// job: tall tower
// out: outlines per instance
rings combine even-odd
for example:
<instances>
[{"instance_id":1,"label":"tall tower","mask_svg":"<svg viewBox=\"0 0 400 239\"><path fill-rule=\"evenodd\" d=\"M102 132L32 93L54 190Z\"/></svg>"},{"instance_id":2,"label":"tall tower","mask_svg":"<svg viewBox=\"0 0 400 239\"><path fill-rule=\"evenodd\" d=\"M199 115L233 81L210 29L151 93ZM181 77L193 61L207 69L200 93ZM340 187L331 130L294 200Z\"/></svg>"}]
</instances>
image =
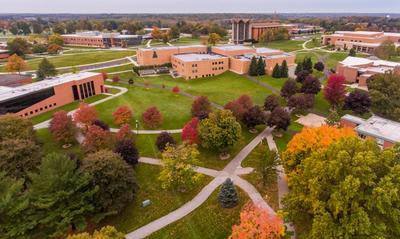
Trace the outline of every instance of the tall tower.
<instances>
[{"instance_id":1,"label":"tall tower","mask_svg":"<svg viewBox=\"0 0 400 239\"><path fill-rule=\"evenodd\" d=\"M251 20L249 19L233 19L232 22L232 40L234 44L241 44L246 40L252 39L251 38Z\"/></svg>"}]
</instances>

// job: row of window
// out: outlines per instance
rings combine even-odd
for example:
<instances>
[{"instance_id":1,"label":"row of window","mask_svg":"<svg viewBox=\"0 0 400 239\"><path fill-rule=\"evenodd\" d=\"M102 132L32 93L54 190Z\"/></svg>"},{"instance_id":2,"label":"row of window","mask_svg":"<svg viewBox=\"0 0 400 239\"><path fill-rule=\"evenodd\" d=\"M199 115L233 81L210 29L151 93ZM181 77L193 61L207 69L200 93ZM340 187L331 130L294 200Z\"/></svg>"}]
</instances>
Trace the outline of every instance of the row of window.
<instances>
[{"instance_id":1,"label":"row of window","mask_svg":"<svg viewBox=\"0 0 400 239\"><path fill-rule=\"evenodd\" d=\"M201 74L201 78L215 76L215 74L208 74L204 75L202 75ZM190 80L191 79L196 79L200 77L200 76L196 76L198 75L191 77L189 75L188 79Z\"/></svg>"},{"instance_id":2,"label":"row of window","mask_svg":"<svg viewBox=\"0 0 400 239\"><path fill-rule=\"evenodd\" d=\"M217 65L224 64L224 62L223 61L219 61L217 62L212 62L212 65L216 65L219 64Z\"/></svg>"},{"instance_id":3,"label":"row of window","mask_svg":"<svg viewBox=\"0 0 400 239\"><path fill-rule=\"evenodd\" d=\"M44 110L50 109L51 108L57 106L57 104L55 103L51 104L50 104L43 107L41 107L37 109L30 111L29 113L27 112L23 115L21 113L20 117L26 116L24 117L27 117L29 115L33 115L35 112L35 114Z\"/></svg>"},{"instance_id":4,"label":"row of window","mask_svg":"<svg viewBox=\"0 0 400 239\"><path fill-rule=\"evenodd\" d=\"M224 70L224 67L216 67L211 69L214 71L217 70Z\"/></svg>"}]
</instances>

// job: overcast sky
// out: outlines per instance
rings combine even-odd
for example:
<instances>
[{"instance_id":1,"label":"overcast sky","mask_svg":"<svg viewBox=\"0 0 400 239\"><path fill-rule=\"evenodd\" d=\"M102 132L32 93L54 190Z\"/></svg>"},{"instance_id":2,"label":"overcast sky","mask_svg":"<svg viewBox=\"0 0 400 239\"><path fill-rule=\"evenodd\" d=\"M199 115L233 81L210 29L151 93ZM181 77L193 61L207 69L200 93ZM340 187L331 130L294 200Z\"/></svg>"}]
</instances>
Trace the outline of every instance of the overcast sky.
<instances>
[{"instance_id":1,"label":"overcast sky","mask_svg":"<svg viewBox=\"0 0 400 239\"><path fill-rule=\"evenodd\" d=\"M400 0L0 0L0 13L197 13L201 12L206 13L271 13L275 11L280 12L340 12L387 13L400 13Z\"/></svg>"}]
</instances>

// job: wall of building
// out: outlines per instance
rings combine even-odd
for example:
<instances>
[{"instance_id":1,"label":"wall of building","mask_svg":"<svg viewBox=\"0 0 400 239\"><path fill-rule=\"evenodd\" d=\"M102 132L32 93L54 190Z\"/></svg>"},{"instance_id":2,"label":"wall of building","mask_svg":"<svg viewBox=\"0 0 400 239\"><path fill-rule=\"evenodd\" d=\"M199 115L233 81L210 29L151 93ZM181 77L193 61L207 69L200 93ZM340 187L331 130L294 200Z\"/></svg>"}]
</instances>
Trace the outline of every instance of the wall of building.
<instances>
[{"instance_id":1,"label":"wall of building","mask_svg":"<svg viewBox=\"0 0 400 239\"><path fill-rule=\"evenodd\" d=\"M343 64L338 63L337 68L336 66L336 71L339 75L343 75L345 78L346 82L353 83L355 83L357 80L358 73L358 69L354 67L350 67L342 65Z\"/></svg>"},{"instance_id":2,"label":"wall of building","mask_svg":"<svg viewBox=\"0 0 400 239\"><path fill-rule=\"evenodd\" d=\"M183 61L176 57L172 57L172 63L173 67L178 73L178 74L187 80L218 75L223 73L229 70L229 59L226 57L215 59L196 61Z\"/></svg>"},{"instance_id":3,"label":"wall of building","mask_svg":"<svg viewBox=\"0 0 400 239\"><path fill-rule=\"evenodd\" d=\"M71 45L77 45L95 47L99 47L104 48L105 46L102 38L97 37L83 36L73 36L65 35L67 36L62 36L64 40L64 44Z\"/></svg>"},{"instance_id":4,"label":"wall of building","mask_svg":"<svg viewBox=\"0 0 400 239\"><path fill-rule=\"evenodd\" d=\"M207 53L207 46L195 46L191 47L167 47L150 49L146 48L142 48L137 51L137 60L138 64L143 66L156 65L161 65L169 63L171 63L171 57L176 54L195 53L200 53L204 54Z\"/></svg>"},{"instance_id":5,"label":"wall of building","mask_svg":"<svg viewBox=\"0 0 400 239\"><path fill-rule=\"evenodd\" d=\"M276 64L281 65L282 65L283 61L286 60L287 64L289 67L295 65L295 55L291 54L287 55L283 55L280 57L265 58L266 67L265 69L268 74L272 74L273 68L274 68Z\"/></svg>"},{"instance_id":6,"label":"wall of building","mask_svg":"<svg viewBox=\"0 0 400 239\"><path fill-rule=\"evenodd\" d=\"M251 61L247 59L244 59L231 57L229 67L232 72L239 74L247 74L249 70Z\"/></svg>"},{"instance_id":7,"label":"wall of building","mask_svg":"<svg viewBox=\"0 0 400 239\"><path fill-rule=\"evenodd\" d=\"M254 48L249 48L234 50L226 50L222 48L224 47L212 47L211 51L216 54L217 54L230 57L247 54L254 54L256 53L256 49Z\"/></svg>"}]
</instances>

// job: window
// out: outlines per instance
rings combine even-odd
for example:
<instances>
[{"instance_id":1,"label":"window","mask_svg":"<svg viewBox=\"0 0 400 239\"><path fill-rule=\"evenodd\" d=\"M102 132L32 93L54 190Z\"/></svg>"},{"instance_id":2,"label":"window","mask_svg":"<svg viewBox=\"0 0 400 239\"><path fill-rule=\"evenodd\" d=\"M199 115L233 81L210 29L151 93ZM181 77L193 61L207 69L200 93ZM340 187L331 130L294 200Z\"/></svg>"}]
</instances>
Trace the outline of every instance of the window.
<instances>
[{"instance_id":1,"label":"window","mask_svg":"<svg viewBox=\"0 0 400 239\"><path fill-rule=\"evenodd\" d=\"M376 141L379 146L383 146L384 144L384 140L380 138L376 138Z\"/></svg>"}]
</instances>

